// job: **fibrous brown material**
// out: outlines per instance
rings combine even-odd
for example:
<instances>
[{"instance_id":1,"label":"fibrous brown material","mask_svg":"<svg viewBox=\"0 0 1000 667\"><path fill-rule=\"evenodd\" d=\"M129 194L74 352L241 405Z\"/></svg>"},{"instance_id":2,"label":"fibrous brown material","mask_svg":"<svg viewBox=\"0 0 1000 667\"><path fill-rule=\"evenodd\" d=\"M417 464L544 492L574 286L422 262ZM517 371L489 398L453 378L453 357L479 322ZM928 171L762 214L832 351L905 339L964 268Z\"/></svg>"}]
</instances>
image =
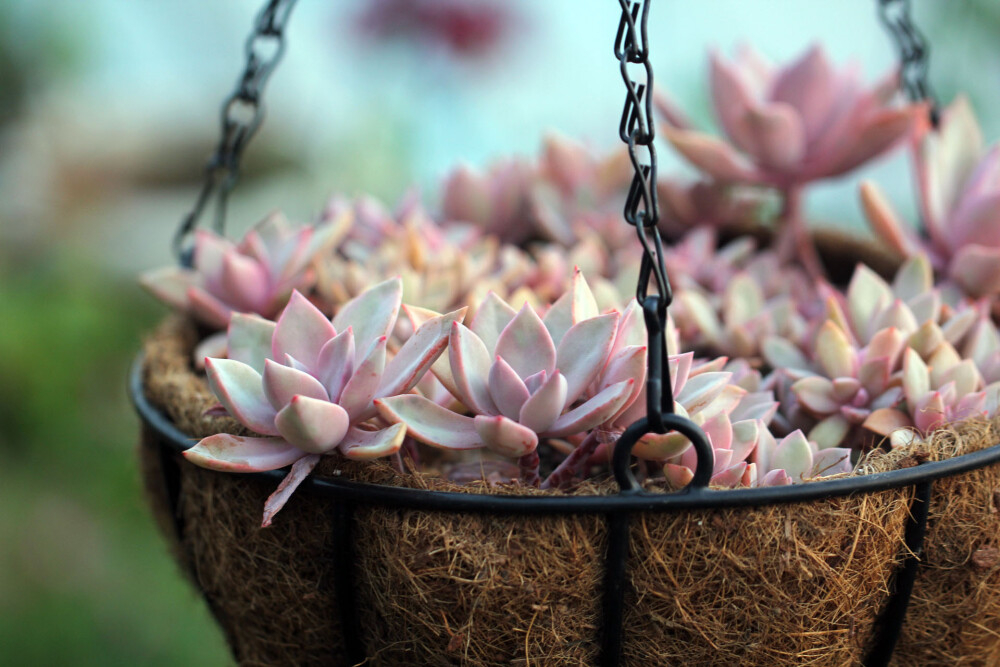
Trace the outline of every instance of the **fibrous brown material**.
<instances>
[{"instance_id":1,"label":"fibrous brown material","mask_svg":"<svg viewBox=\"0 0 1000 667\"><path fill-rule=\"evenodd\" d=\"M1000 465L993 465L975 471L934 482L923 555L906 620L894 658L894 664L903 666L958 665L1000 665L1000 507ZM919 447L918 455L927 460L941 460L984 449L1000 442L1000 422L965 422L952 429L936 432L929 445Z\"/></svg>"},{"instance_id":2,"label":"fibrous brown material","mask_svg":"<svg viewBox=\"0 0 1000 667\"><path fill-rule=\"evenodd\" d=\"M872 635L875 621L890 594L892 574L905 554L903 535L912 489L784 506L678 513L633 515L623 664L857 665ZM598 653L606 539L603 516L507 517L359 507L355 530L357 611L370 665L593 665ZM201 470L182 461L179 506L182 556L227 634L241 664L346 664L333 583L332 503L297 493L268 530L259 528L264 500L273 488L242 476ZM235 422L200 417L215 400L188 360L196 337L189 325L175 318L162 327L146 346L146 395L195 438L235 427ZM464 492L546 493L517 487L459 486L425 475L399 474L389 464L349 464L330 458L316 472L399 486ZM910 461L897 453L869 459L867 471L893 469ZM1000 558L977 541L975 563L990 570ZM946 522L961 513L936 514L929 537L951 534ZM614 483L590 483L573 493L614 493ZM917 595L942 595L924 586L917 591L911 613L918 612ZM927 638L940 630L932 626L913 635ZM950 590L934 604L949 604ZM907 661L899 664L943 664Z\"/></svg>"}]
</instances>

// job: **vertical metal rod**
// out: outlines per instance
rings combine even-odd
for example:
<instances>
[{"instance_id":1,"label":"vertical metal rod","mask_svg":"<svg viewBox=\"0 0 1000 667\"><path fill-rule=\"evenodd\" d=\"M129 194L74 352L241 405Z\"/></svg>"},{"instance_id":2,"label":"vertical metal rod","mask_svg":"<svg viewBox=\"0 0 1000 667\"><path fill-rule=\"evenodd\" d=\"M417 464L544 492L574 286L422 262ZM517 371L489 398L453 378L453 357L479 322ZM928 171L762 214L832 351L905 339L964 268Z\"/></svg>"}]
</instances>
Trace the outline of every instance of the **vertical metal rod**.
<instances>
[{"instance_id":1,"label":"vertical metal rod","mask_svg":"<svg viewBox=\"0 0 1000 667\"><path fill-rule=\"evenodd\" d=\"M341 627L341 633L344 638L347 656L351 665L357 665L365 662L367 658L363 640L357 606L355 583L355 557L353 541L354 535L354 504L339 500L334 506L333 537L334 586ZM337 663L344 657L339 653L332 662Z\"/></svg>"},{"instance_id":2,"label":"vertical metal rod","mask_svg":"<svg viewBox=\"0 0 1000 667\"><path fill-rule=\"evenodd\" d=\"M604 590L602 640L600 660L599 664L603 667L616 667L620 664L623 641L623 623L624 603L629 545L629 515L625 513L608 514L608 542Z\"/></svg>"},{"instance_id":3,"label":"vertical metal rod","mask_svg":"<svg viewBox=\"0 0 1000 667\"><path fill-rule=\"evenodd\" d=\"M910 516L905 529L905 543L910 553L904 561L895 581L895 589L878 623L878 632L873 646L864 662L865 667L884 667L888 665L896 646L908 608L922 554L933 482L927 481L916 485L914 496L910 509Z\"/></svg>"},{"instance_id":4,"label":"vertical metal rod","mask_svg":"<svg viewBox=\"0 0 1000 667\"><path fill-rule=\"evenodd\" d=\"M146 446L152 445L156 448L161 470L161 474L164 485L168 506L171 516L176 538L179 545L183 545L184 522L180 512L180 498L181 478L180 463L177 459L177 455L158 437L149 433L144 439L149 438Z\"/></svg>"}]
</instances>

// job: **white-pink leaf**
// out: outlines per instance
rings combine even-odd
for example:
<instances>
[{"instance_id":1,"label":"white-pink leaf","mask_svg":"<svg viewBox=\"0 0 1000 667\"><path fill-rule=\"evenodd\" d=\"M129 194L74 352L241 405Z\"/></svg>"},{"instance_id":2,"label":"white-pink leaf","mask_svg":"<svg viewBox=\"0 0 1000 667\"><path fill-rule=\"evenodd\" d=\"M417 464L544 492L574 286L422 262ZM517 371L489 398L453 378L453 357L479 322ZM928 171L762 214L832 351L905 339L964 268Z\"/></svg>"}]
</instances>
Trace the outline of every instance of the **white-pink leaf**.
<instances>
[{"instance_id":1,"label":"white-pink leaf","mask_svg":"<svg viewBox=\"0 0 1000 667\"><path fill-rule=\"evenodd\" d=\"M243 473L267 471L289 466L306 454L281 438L268 437L264 438L246 437L227 434L217 434L203 439L193 447L183 453L186 459L198 466L220 471Z\"/></svg>"},{"instance_id":2,"label":"white-pink leaf","mask_svg":"<svg viewBox=\"0 0 1000 667\"><path fill-rule=\"evenodd\" d=\"M483 445L475 427L473 419L450 411L421 396L411 394L375 400L375 404L381 417L391 423L405 423L410 436L428 445L446 449L464 450L481 448Z\"/></svg>"},{"instance_id":3,"label":"white-pink leaf","mask_svg":"<svg viewBox=\"0 0 1000 667\"><path fill-rule=\"evenodd\" d=\"M365 431L352 426L338 446L340 450L346 458L353 460L370 460L395 454L399 450L406 435L406 425L402 423L396 423L387 428L374 431Z\"/></svg>"},{"instance_id":4,"label":"white-pink leaf","mask_svg":"<svg viewBox=\"0 0 1000 667\"><path fill-rule=\"evenodd\" d=\"M212 391L230 414L245 426L258 433L275 436L280 435L274 423L276 412L265 395L261 375L251 367L240 362L226 359L208 359L206 363L207 380Z\"/></svg>"},{"instance_id":5,"label":"white-pink leaf","mask_svg":"<svg viewBox=\"0 0 1000 667\"><path fill-rule=\"evenodd\" d=\"M484 445L492 451L502 455L517 458L534 451L538 443L538 436L533 430L503 416L493 416L477 415L474 421L475 428Z\"/></svg>"},{"instance_id":6,"label":"white-pink leaf","mask_svg":"<svg viewBox=\"0 0 1000 667\"><path fill-rule=\"evenodd\" d=\"M295 462L276 490L269 496L265 503L262 527L270 527L275 516L285 505L294 492L308 476L322 458L318 455L307 455Z\"/></svg>"},{"instance_id":7,"label":"white-pink leaf","mask_svg":"<svg viewBox=\"0 0 1000 667\"><path fill-rule=\"evenodd\" d=\"M294 396L275 418L275 423L284 439L305 452L313 454L324 454L336 447L347 432L349 421L348 413L340 406L327 401L304 396Z\"/></svg>"},{"instance_id":8,"label":"white-pink leaf","mask_svg":"<svg viewBox=\"0 0 1000 667\"><path fill-rule=\"evenodd\" d=\"M333 326L339 331L351 326L354 334L356 350L356 363L360 363L363 356L367 355L378 339L389 336L395 323L402 298L402 281L398 277L375 285L350 301L339 310L333 320Z\"/></svg>"},{"instance_id":9,"label":"white-pink leaf","mask_svg":"<svg viewBox=\"0 0 1000 667\"><path fill-rule=\"evenodd\" d=\"M610 313L581 321L573 325L565 334L556 351L556 368L565 376L567 384L566 405L572 404L593 381L606 364L614 339L618 322L618 313Z\"/></svg>"},{"instance_id":10,"label":"white-pink leaf","mask_svg":"<svg viewBox=\"0 0 1000 667\"><path fill-rule=\"evenodd\" d=\"M357 367L341 393L339 402L347 411L351 418L352 423L370 417L374 412L372 401L376 394L385 366L387 338L384 336L378 339L367 355Z\"/></svg>"},{"instance_id":11,"label":"white-pink leaf","mask_svg":"<svg viewBox=\"0 0 1000 667\"><path fill-rule=\"evenodd\" d=\"M377 392L377 396L389 396L409 392L428 371L444 350L448 343L449 333L454 325L460 325L467 309L462 309L430 319L414 332L387 364Z\"/></svg>"},{"instance_id":12,"label":"white-pink leaf","mask_svg":"<svg viewBox=\"0 0 1000 667\"><path fill-rule=\"evenodd\" d=\"M519 416L521 408L531 394L524 382L504 359L498 356L491 367L489 372L488 383L490 393L493 403L503 415L516 420Z\"/></svg>"},{"instance_id":13,"label":"white-pink leaf","mask_svg":"<svg viewBox=\"0 0 1000 667\"><path fill-rule=\"evenodd\" d=\"M288 304L277 322L272 341L272 359L283 360L287 353L310 368L316 368L319 354L322 348L336 333L333 325L320 310L298 291L294 291Z\"/></svg>"},{"instance_id":14,"label":"white-pink leaf","mask_svg":"<svg viewBox=\"0 0 1000 667\"><path fill-rule=\"evenodd\" d=\"M551 429L543 434L549 437L563 437L587 431L609 421L620 409L628 399L632 391L635 381L630 379L608 387L583 404L559 417Z\"/></svg>"},{"instance_id":15,"label":"white-pink leaf","mask_svg":"<svg viewBox=\"0 0 1000 667\"><path fill-rule=\"evenodd\" d=\"M521 378L525 379L543 370L550 374L554 369L556 361L556 350L551 337L535 310L529 304L525 304L510 323L506 326L497 339L495 353L506 361Z\"/></svg>"},{"instance_id":16,"label":"white-pink leaf","mask_svg":"<svg viewBox=\"0 0 1000 667\"><path fill-rule=\"evenodd\" d=\"M567 389L567 380L561 373L557 372L551 376L524 402L519 413L518 422L530 429L538 433L544 432L553 425L562 412L566 403Z\"/></svg>"}]
</instances>

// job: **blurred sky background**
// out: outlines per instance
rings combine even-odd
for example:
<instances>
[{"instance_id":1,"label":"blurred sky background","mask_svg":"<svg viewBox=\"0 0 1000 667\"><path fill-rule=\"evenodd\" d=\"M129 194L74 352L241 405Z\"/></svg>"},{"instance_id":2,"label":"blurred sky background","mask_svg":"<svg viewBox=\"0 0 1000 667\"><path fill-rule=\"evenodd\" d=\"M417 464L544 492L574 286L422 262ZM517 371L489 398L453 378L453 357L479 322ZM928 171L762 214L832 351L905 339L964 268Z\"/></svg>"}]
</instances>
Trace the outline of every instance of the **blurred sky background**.
<instances>
[{"instance_id":1,"label":"blurred sky background","mask_svg":"<svg viewBox=\"0 0 1000 667\"><path fill-rule=\"evenodd\" d=\"M5 664L226 664L226 651L204 608L174 570L143 506L132 454L138 429L123 393L125 369L142 336L164 312L134 287L134 272L170 262L169 238L197 191L202 166L217 137L218 109L243 65L242 45L259 3L248 0L4 0L0 5L0 379L0 660ZM466 0L464 8L500 7L488 23L414 24L405 0L299 0L288 31L288 51L267 92L268 120L249 150L244 178L230 202L230 226L236 233L278 207L302 222L314 218L330 194L371 192L393 203L414 182L432 202L438 182L456 161L482 165L503 154L533 154L547 130L579 138L600 152L615 147L624 89L611 50L619 9L614 0ZM706 49L713 46L729 53L743 39L775 60L790 59L821 39L837 63L859 59L870 82L895 64L895 51L876 18L876 0L655 0L651 16L651 48L656 80L700 122L710 125ZM933 44L931 79L944 102L961 89L969 92L991 143L1000 133L1000 4L993 0L913 0L916 19ZM812 219L863 231L855 188L859 177L877 178L904 211L913 212L909 168L902 153L855 174L809 191L808 206ZM665 149L663 172L689 173Z\"/></svg>"}]
</instances>

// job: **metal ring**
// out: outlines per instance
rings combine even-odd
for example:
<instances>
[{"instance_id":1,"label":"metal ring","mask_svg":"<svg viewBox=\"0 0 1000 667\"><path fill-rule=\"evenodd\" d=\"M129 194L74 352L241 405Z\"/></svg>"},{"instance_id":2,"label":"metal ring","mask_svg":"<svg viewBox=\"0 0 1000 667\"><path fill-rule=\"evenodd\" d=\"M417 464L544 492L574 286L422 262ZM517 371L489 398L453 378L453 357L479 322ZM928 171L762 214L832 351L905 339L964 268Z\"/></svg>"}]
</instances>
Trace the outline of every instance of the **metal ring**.
<instances>
[{"instance_id":1,"label":"metal ring","mask_svg":"<svg viewBox=\"0 0 1000 667\"><path fill-rule=\"evenodd\" d=\"M687 437L692 443L697 455L697 466L692 480L682 492L707 488L712 476L714 464L714 453L707 436L701 428L688 418L669 412L661 413L662 422L668 431L676 431ZM615 444L612 465L614 476L623 494L633 494L642 493L641 487L631 470L631 452L641 437L651 431L649 417L643 417L629 426Z\"/></svg>"}]
</instances>

